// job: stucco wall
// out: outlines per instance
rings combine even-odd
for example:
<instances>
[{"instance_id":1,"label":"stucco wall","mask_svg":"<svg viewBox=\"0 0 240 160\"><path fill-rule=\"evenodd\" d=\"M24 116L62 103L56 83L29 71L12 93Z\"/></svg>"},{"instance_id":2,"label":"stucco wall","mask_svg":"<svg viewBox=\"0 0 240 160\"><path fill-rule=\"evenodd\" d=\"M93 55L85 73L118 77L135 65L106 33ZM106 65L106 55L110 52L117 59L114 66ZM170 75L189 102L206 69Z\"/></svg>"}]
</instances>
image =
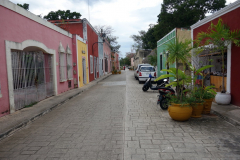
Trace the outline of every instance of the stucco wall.
<instances>
[{"instance_id":1,"label":"stucco wall","mask_svg":"<svg viewBox=\"0 0 240 160\"><path fill-rule=\"evenodd\" d=\"M82 59L84 58L86 63L86 67L85 65L86 69L85 71L86 73L86 84L89 83L89 76L88 63L88 59L87 44L80 40L77 40L78 49L77 53L78 51L78 66L79 76L78 74L79 87L82 87L84 85L83 82L83 74ZM86 53L82 53L83 50Z\"/></svg>"},{"instance_id":2,"label":"stucco wall","mask_svg":"<svg viewBox=\"0 0 240 160\"><path fill-rule=\"evenodd\" d=\"M98 57L98 43L94 44L95 42L98 42L98 36L89 25L88 23L87 26L87 31L88 47L88 60L90 65L90 55L95 56L93 57ZM95 79L94 74L94 70L93 68L93 73L90 73L89 71L89 80L90 82L94 80ZM99 76L99 74L97 71L97 75L96 78L100 77ZM93 62L94 64L94 59ZM94 45L93 47L93 43Z\"/></svg>"},{"instance_id":3,"label":"stucco wall","mask_svg":"<svg viewBox=\"0 0 240 160\"><path fill-rule=\"evenodd\" d=\"M103 54L103 43L98 43L98 47L99 57L99 76L102 76L103 74L103 66L102 68L103 64L102 66ZM99 35L98 40L100 42L102 42L102 39Z\"/></svg>"},{"instance_id":4,"label":"stucco wall","mask_svg":"<svg viewBox=\"0 0 240 160\"><path fill-rule=\"evenodd\" d=\"M110 59L111 61L111 50L109 45L107 41L106 40L103 44L103 50L104 58L107 58L108 62L108 73L111 72ZM105 62L104 64L104 74L105 72Z\"/></svg>"},{"instance_id":5,"label":"stucco wall","mask_svg":"<svg viewBox=\"0 0 240 160\"><path fill-rule=\"evenodd\" d=\"M232 99L231 103L235 105L240 106L240 92L239 94L240 87L240 83L238 83L238 82L240 78L239 70L240 66L239 60L240 58L240 47L232 46L231 53L231 77L230 84ZM230 28L232 30L240 29L240 22L239 24L240 18L240 6L238 5L239 7L227 13L220 16L218 16L212 20L213 24L217 24L219 18L221 18L225 24L227 24ZM210 21L206 23L193 30L193 39L196 39L196 37L199 32L206 31L210 25L210 24L212 22ZM236 4L235 6L232 7L236 7ZM235 2L238 3L240 2Z\"/></svg>"},{"instance_id":6,"label":"stucco wall","mask_svg":"<svg viewBox=\"0 0 240 160\"><path fill-rule=\"evenodd\" d=\"M61 42L65 50L68 44L72 51L72 39L70 33L69 36L62 34L55 30L44 25L42 25L35 21L30 19L27 17L17 13L3 6L0 6L0 19L1 23L0 34L0 65L1 63L0 72L0 77L2 94L2 98L0 98L0 116L3 116L2 112L9 110L9 98L7 73L6 60L6 53L5 40L10 41L17 42L21 43L26 40L31 40L39 42L44 44L47 48L55 50L56 57L55 61L59 64L58 48L60 43ZM57 86L57 93L61 93L66 91L74 87L68 88L67 82L59 83L59 67L57 64L56 68ZM20 11L23 9L15 4L15 8ZM40 17L36 17L36 19ZM8 2L5 3L8 4ZM25 11L22 12L25 13Z\"/></svg>"}]
</instances>

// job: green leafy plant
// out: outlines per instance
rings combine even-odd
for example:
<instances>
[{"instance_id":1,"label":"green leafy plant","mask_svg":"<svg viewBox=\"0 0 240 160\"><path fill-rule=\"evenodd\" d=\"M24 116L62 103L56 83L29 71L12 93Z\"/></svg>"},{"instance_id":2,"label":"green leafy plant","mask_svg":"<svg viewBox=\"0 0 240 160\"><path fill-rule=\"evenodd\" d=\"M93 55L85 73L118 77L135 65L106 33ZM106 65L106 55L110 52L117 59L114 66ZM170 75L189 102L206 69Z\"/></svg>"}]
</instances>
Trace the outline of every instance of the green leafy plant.
<instances>
[{"instance_id":1,"label":"green leafy plant","mask_svg":"<svg viewBox=\"0 0 240 160\"><path fill-rule=\"evenodd\" d=\"M224 93L226 92L224 84L224 67L225 69L224 62L224 53L229 45L232 43L239 47L240 45L240 30L235 30L231 31L229 27L225 24L223 22L221 18L219 18L218 22L215 26L212 21L211 24L206 32L202 32L198 33L195 43L196 47L201 50L204 46L205 45L213 44L213 52L219 51L221 52L222 60L222 84L222 91L220 92Z\"/></svg>"}]
</instances>

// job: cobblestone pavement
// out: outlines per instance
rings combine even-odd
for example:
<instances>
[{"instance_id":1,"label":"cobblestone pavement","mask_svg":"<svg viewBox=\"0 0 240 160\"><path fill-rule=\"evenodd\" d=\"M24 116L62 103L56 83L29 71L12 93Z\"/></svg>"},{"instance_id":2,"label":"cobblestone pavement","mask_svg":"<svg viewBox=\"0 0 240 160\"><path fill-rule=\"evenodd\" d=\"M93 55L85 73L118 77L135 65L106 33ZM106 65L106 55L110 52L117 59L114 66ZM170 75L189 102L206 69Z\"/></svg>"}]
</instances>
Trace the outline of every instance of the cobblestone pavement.
<instances>
[{"instance_id":1,"label":"cobblestone pavement","mask_svg":"<svg viewBox=\"0 0 240 160\"><path fill-rule=\"evenodd\" d=\"M125 128L125 136L124 159L127 160L148 160L171 159L200 160L202 159L207 160L240 159L240 130L218 117L213 115L209 116L204 116L201 118L192 118L186 122L178 122L174 121L169 117L168 112L161 110L157 103L157 97L158 93L155 91L150 91L144 92L140 89L143 84L138 84L138 83L133 76L133 72L129 71L127 74L126 105Z\"/></svg>"},{"instance_id":2,"label":"cobblestone pavement","mask_svg":"<svg viewBox=\"0 0 240 160\"><path fill-rule=\"evenodd\" d=\"M22 160L47 159L86 160L108 160L123 159L123 144L124 133L123 112L125 105L126 81L126 77L124 73L120 75L113 75L76 97L67 102L63 105L55 109L51 112L37 119L26 127L0 142L0 159L3 160L7 159Z\"/></svg>"},{"instance_id":3,"label":"cobblestone pavement","mask_svg":"<svg viewBox=\"0 0 240 160\"><path fill-rule=\"evenodd\" d=\"M37 119L26 127L0 142L0 160L11 159L16 160L27 159L31 160L38 159L56 159L93 160L159 160L163 159L206 160L219 160L240 159L240 133L239 129L223 120L217 116L213 115L200 118L192 118L186 122L178 122L174 121L169 117L168 112L160 109L156 102L158 93L155 91L142 92L141 88L143 84L138 84L133 75L133 71L122 71L122 75L113 75L86 91L57 108L51 112Z\"/></svg>"}]
</instances>

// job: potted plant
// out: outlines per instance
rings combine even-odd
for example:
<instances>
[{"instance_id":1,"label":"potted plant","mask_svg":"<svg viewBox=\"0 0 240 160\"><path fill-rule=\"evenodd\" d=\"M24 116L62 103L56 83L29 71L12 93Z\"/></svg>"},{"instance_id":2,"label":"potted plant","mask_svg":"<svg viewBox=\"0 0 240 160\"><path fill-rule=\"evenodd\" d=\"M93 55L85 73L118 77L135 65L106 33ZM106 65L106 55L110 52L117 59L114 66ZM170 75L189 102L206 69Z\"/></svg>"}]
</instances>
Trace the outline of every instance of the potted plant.
<instances>
[{"instance_id":1,"label":"potted plant","mask_svg":"<svg viewBox=\"0 0 240 160\"><path fill-rule=\"evenodd\" d=\"M190 105L193 107L192 117L199 118L201 117L203 109L204 109L204 96L206 91L209 89L214 86L209 87L211 86L206 87L207 89L205 91L203 83L204 80L207 75L208 74L204 74L203 71L209 68L213 67L213 65L207 65L198 69L195 68L195 66L193 66L190 64L188 64L190 69L193 73L193 78L194 86L192 87L192 91L191 93L193 97L192 102ZM199 74L202 78L202 81L201 86L197 87L196 83L197 77Z\"/></svg>"},{"instance_id":2,"label":"potted plant","mask_svg":"<svg viewBox=\"0 0 240 160\"><path fill-rule=\"evenodd\" d=\"M171 118L177 121L185 121L189 119L191 117L192 113L192 106L190 106L190 103L192 103L192 97L187 93L188 89L184 89L185 84L186 85L189 85L191 82L191 76L185 74L182 70L174 68L169 68L171 69L164 69L161 71L165 71L170 73L168 74L162 75L155 80L156 81L160 80L161 79L168 78L172 77L176 79L177 77L177 81L170 82L166 87L170 86L175 87L180 89L176 89L176 95L168 95L168 102L169 104L168 111Z\"/></svg>"},{"instance_id":3,"label":"potted plant","mask_svg":"<svg viewBox=\"0 0 240 160\"><path fill-rule=\"evenodd\" d=\"M202 97L204 101L204 107L202 113L205 114L210 114L212 102L216 94L217 93L213 90L214 86L208 86L204 88L204 90L203 97Z\"/></svg>"},{"instance_id":4,"label":"potted plant","mask_svg":"<svg viewBox=\"0 0 240 160\"><path fill-rule=\"evenodd\" d=\"M221 52L222 62L222 67L221 65L222 71L222 88L221 92L218 92L215 98L216 102L219 104L230 104L231 98L231 97L230 93L227 93L225 89L224 76L225 72L224 57L224 53L227 49L227 47L233 43L234 44L237 46L240 46L240 42L239 39L240 35L240 31L239 30L235 30L231 31L229 27L225 24L223 22L221 18L219 18L218 22L215 26L211 21L211 24L206 32L202 32L198 33L197 38L195 41L198 47L199 48L203 47L201 46L212 44L213 48L213 51L219 51Z\"/></svg>"},{"instance_id":5,"label":"potted plant","mask_svg":"<svg viewBox=\"0 0 240 160\"><path fill-rule=\"evenodd\" d=\"M190 43L191 45L191 40L180 41L177 37L174 41L170 41L167 45L166 43L166 49L168 53L168 57L167 62L172 64L176 63L176 68L163 69L162 71L165 71L169 73L169 74L162 75L155 80L156 81L157 81L164 78L169 78L171 77L177 80L170 83L168 84L176 88L176 96L170 96L169 99L170 104L168 108L168 111L171 118L178 121L184 121L188 120L191 116L192 111L192 107L189 106L189 102L190 98L186 92L187 90L184 91L184 86L189 84L190 82L191 84L191 76L190 76L184 73L186 72L179 69L179 62L181 62L185 65L188 61L188 58L190 58L190 52L192 48L191 49Z\"/></svg>"}]
</instances>

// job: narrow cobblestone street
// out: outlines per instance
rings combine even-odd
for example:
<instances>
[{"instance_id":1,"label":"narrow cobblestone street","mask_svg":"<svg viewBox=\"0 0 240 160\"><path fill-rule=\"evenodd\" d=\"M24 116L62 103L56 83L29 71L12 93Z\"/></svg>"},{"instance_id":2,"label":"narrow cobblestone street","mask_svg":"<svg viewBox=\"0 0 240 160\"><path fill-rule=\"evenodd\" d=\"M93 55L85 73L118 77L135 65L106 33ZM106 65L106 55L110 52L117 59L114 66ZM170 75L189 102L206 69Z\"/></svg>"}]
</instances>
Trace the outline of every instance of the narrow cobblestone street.
<instances>
[{"instance_id":1,"label":"narrow cobblestone street","mask_svg":"<svg viewBox=\"0 0 240 160\"><path fill-rule=\"evenodd\" d=\"M65 103L44 116L40 117L33 122L11 136L4 139L0 142L0 160L8 159L21 160L47 159L84 160L146 160L175 159L194 160L203 159L207 160L240 159L240 134L239 129L215 115L207 116L206 115L201 118L192 118L186 122L178 122L174 121L169 117L168 112L161 110L157 103L157 98L158 92L149 90L146 93L141 90L143 84L138 84L133 75L133 71L125 70L119 75L113 75L86 91Z\"/></svg>"}]
</instances>

